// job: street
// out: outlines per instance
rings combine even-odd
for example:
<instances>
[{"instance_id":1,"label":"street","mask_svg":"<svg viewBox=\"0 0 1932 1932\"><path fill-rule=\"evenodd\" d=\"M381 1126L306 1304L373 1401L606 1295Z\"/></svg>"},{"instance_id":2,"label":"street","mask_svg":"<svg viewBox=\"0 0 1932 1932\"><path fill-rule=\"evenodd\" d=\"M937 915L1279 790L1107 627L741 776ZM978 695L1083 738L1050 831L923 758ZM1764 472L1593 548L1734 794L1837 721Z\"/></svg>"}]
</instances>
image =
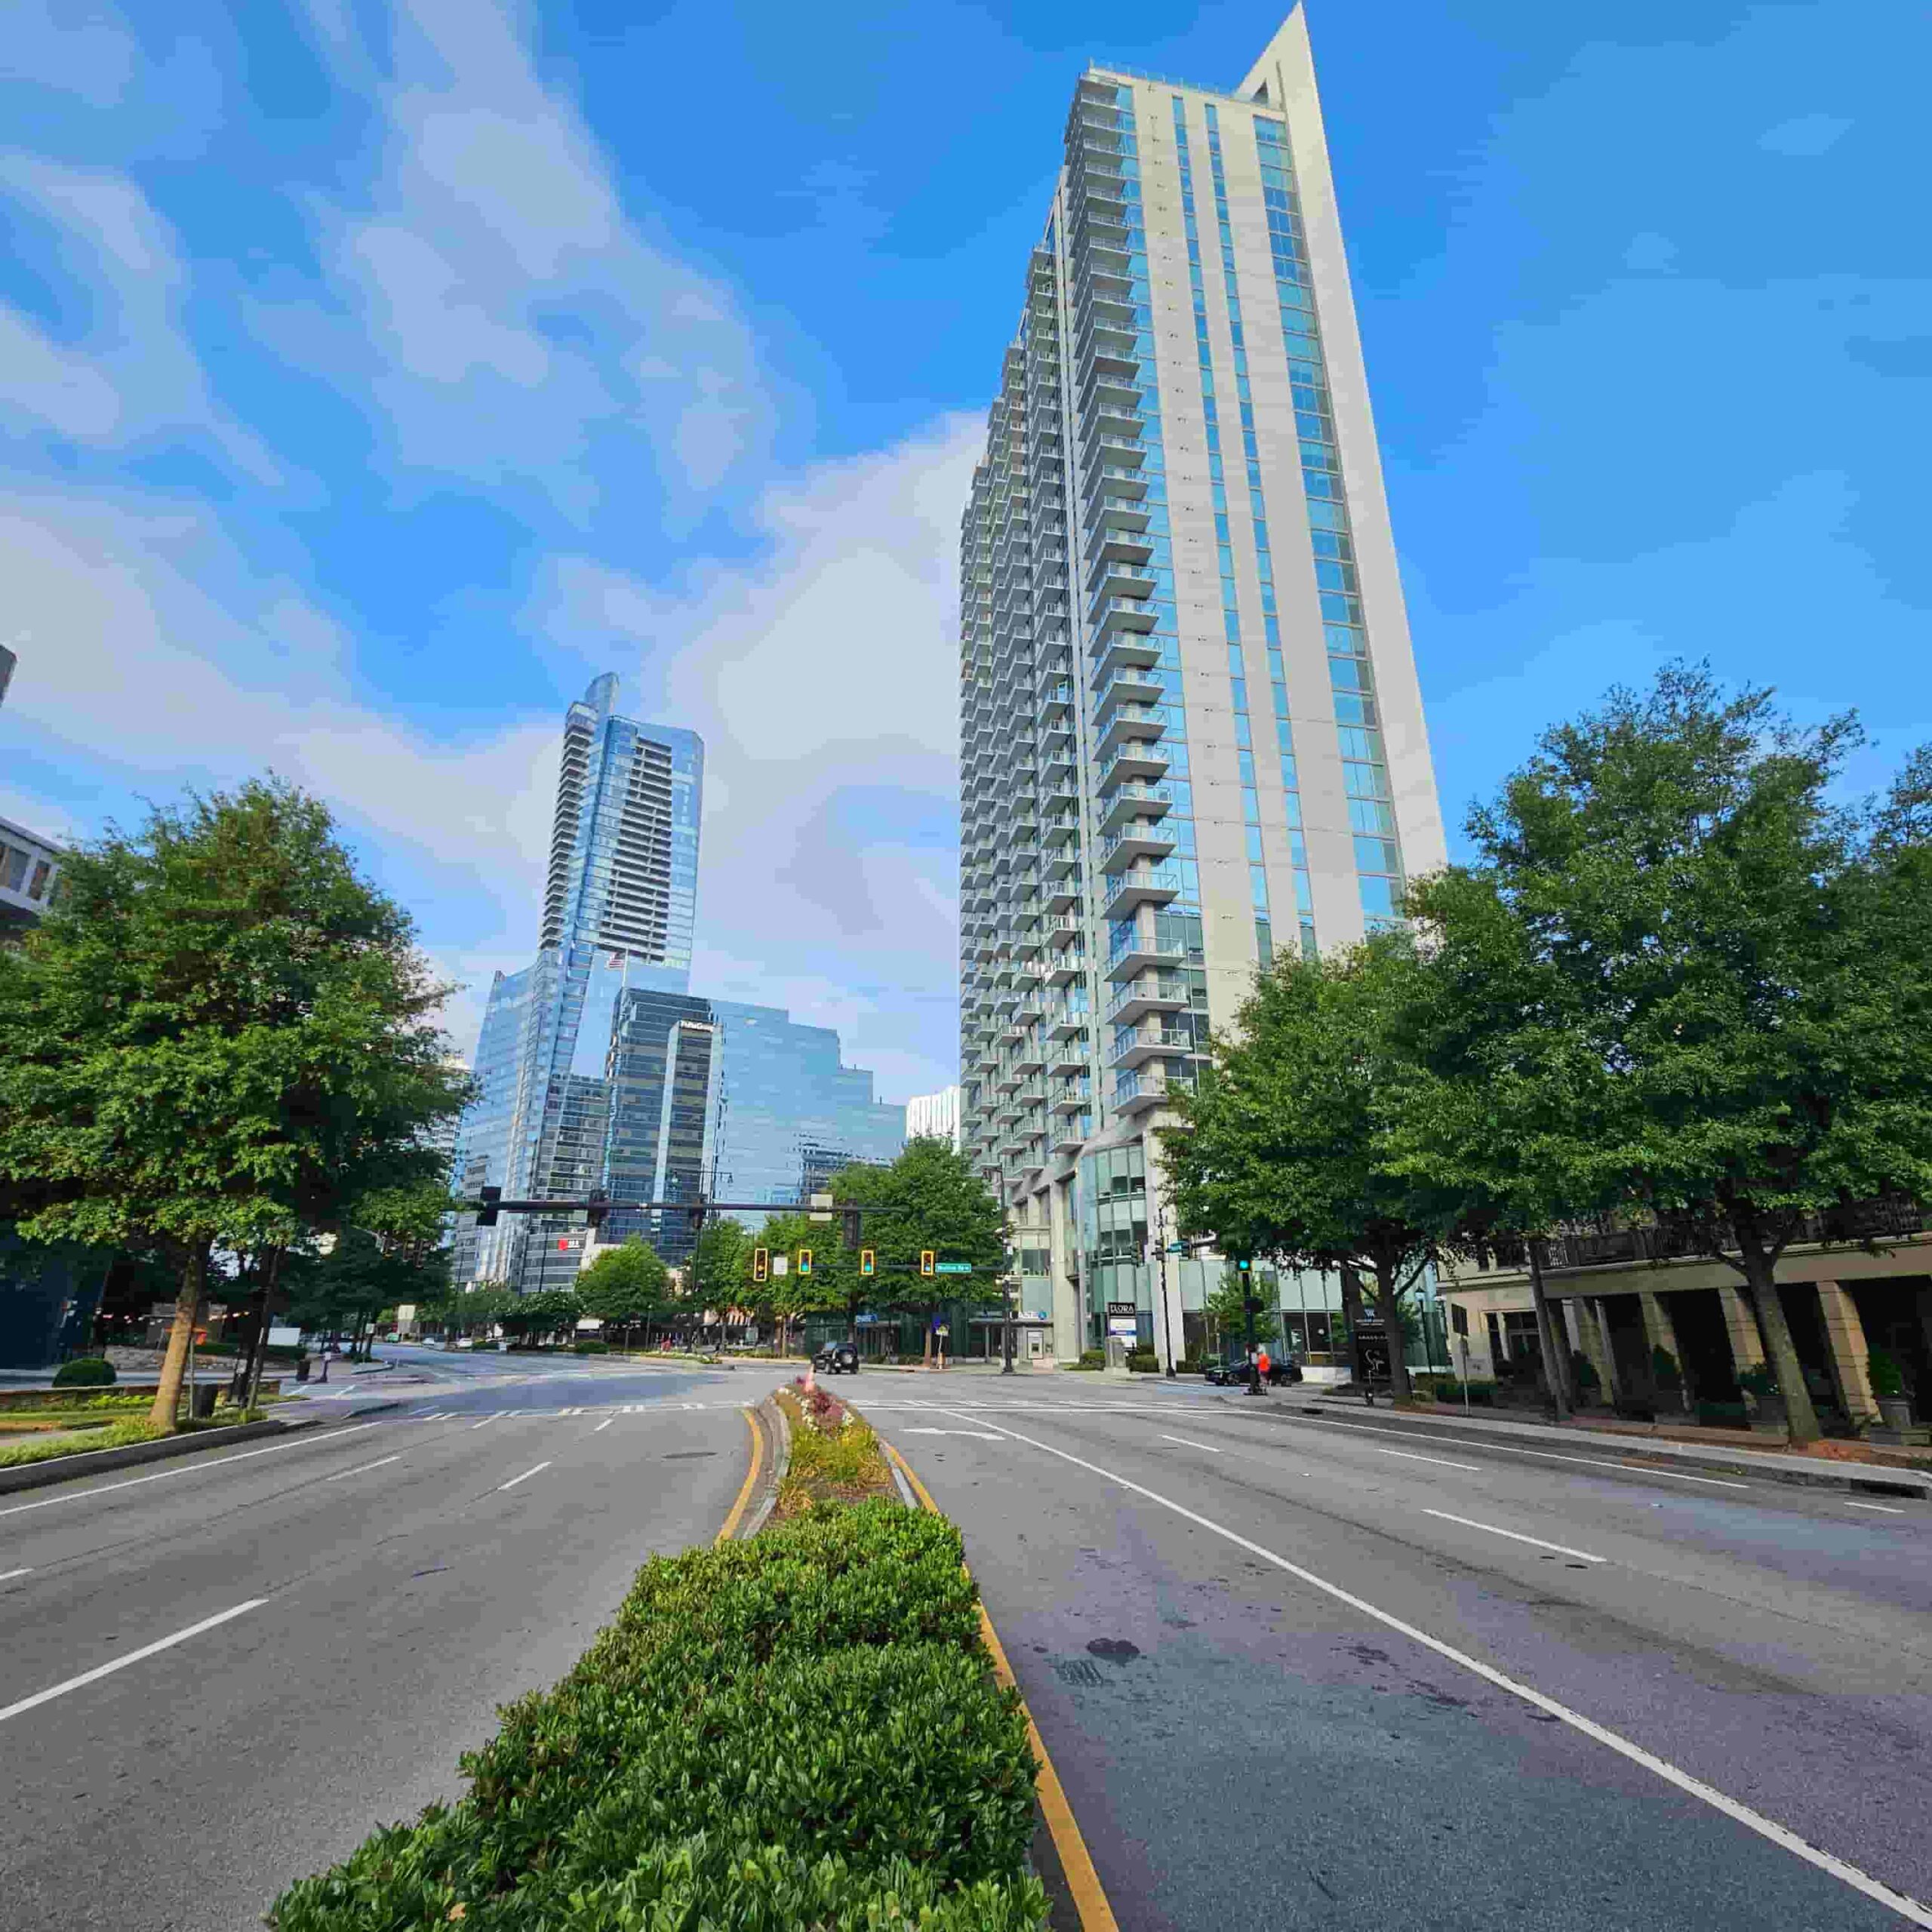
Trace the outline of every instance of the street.
<instances>
[{"instance_id":1,"label":"street","mask_svg":"<svg viewBox=\"0 0 1932 1932\"><path fill-rule=\"evenodd\" d=\"M1503 1444L1317 1415L1293 1394L1255 1401L1149 1381L1086 1389L980 1383L954 1397L869 1386L860 1401L964 1534L969 1558L1122 1927L1230 1928L1422 1922L1435 1927L1850 1928L1931 1924L1931 1818L1932 1512L1924 1503L1593 1462L1567 1467Z\"/></svg>"},{"instance_id":2,"label":"street","mask_svg":"<svg viewBox=\"0 0 1932 1932\"><path fill-rule=\"evenodd\" d=\"M148 1932L243 1932L290 1880L343 1857L373 1828L457 1791L458 1755L490 1734L496 1706L566 1672L650 1555L712 1540L746 1478L751 1439L740 1408L772 1385L771 1372L555 1364L546 1358L388 1352L438 1380L401 1408L358 1420L355 1411L384 1392L356 1383L342 1426L0 1499L0 1734L8 1746L0 1817L0 1920L13 1932L111 1923Z\"/></svg>"}]
</instances>

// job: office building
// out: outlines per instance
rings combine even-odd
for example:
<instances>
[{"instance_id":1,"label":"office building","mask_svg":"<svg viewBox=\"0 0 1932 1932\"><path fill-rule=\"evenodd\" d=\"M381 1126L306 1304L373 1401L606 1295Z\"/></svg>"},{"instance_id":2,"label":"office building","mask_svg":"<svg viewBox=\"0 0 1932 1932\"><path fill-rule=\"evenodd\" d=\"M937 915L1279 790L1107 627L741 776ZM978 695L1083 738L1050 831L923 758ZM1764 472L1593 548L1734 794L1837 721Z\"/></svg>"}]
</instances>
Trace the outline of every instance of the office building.
<instances>
[{"instance_id":1,"label":"office building","mask_svg":"<svg viewBox=\"0 0 1932 1932\"><path fill-rule=\"evenodd\" d=\"M0 818L0 935L23 930L47 910L60 867L61 855L58 847L8 820Z\"/></svg>"},{"instance_id":2,"label":"office building","mask_svg":"<svg viewBox=\"0 0 1932 1932\"><path fill-rule=\"evenodd\" d=\"M906 1135L908 1138L937 1138L945 1140L957 1151L961 1150L961 1088L955 1084L931 1095L915 1097L906 1103Z\"/></svg>"},{"instance_id":3,"label":"office building","mask_svg":"<svg viewBox=\"0 0 1932 1932\"><path fill-rule=\"evenodd\" d=\"M629 720L617 713L618 679L605 674L565 714L538 956L528 969L495 978L481 1031L474 1071L480 1091L459 1129L457 1166L466 1176L478 1174L511 1198L585 1198L601 1181L611 1119L606 1067L620 1000L632 989L681 995L688 987L694 920L703 774L703 744L691 732ZM457 1230L469 1276L534 1291L575 1272L564 1239L570 1219L506 1216L496 1229Z\"/></svg>"},{"instance_id":4,"label":"office building","mask_svg":"<svg viewBox=\"0 0 1932 1932\"><path fill-rule=\"evenodd\" d=\"M704 1193L718 1092L717 1027L709 1002L691 995L634 989L623 996L614 1020L606 1075L611 1098L605 1160L608 1194L617 1199L694 1200ZM611 1214L603 1237L607 1242L642 1237L675 1266L687 1260L694 1241L688 1220L677 1215L625 1211Z\"/></svg>"},{"instance_id":5,"label":"office building","mask_svg":"<svg viewBox=\"0 0 1932 1932\"><path fill-rule=\"evenodd\" d=\"M1404 878L1441 863L1444 846L1307 37L1297 11L1237 89L1226 92L1091 66L1074 89L1055 193L1024 275L1023 303L961 525L961 1134L974 1164L1007 1201L1029 1304L1051 1306L1058 1352L1099 1344L1109 1303L1133 1306L1143 1340L1174 1353L1220 1261L1168 1255L1157 1139L1171 1096L1190 1084L1208 1028L1229 1026L1256 974L1284 946L1306 953L1345 944L1395 917Z\"/></svg>"}]
</instances>

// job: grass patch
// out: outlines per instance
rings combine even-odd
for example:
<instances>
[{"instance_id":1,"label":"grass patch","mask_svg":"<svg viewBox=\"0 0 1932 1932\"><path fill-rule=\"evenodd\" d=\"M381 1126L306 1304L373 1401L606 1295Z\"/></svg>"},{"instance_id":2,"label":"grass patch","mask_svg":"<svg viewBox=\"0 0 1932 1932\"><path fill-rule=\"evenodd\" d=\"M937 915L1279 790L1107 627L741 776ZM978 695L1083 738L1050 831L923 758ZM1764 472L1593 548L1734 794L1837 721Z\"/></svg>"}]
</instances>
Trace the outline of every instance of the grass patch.
<instances>
[{"instance_id":1,"label":"grass patch","mask_svg":"<svg viewBox=\"0 0 1932 1932\"><path fill-rule=\"evenodd\" d=\"M60 1457L125 1446L156 1440L171 1433L165 1427L144 1421L122 1420L92 1430L82 1440L26 1441L0 1447L0 1469L11 1468L57 1459Z\"/></svg>"},{"instance_id":2,"label":"grass patch","mask_svg":"<svg viewBox=\"0 0 1932 1932\"><path fill-rule=\"evenodd\" d=\"M897 1497L896 1487L874 1432L858 1416L821 1386L807 1392L801 1379L777 1394L791 1429L791 1454L787 1472L780 1486L773 1519L783 1521L829 1506Z\"/></svg>"},{"instance_id":3,"label":"grass patch","mask_svg":"<svg viewBox=\"0 0 1932 1932\"><path fill-rule=\"evenodd\" d=\"M1033 1829L1034 1769L1017 1695L992 1681L957 1531L943 1520L892 1503L870 1502L776 1525L753 1540L652 1559L617 1615L563 1683L505 1707L497 1737L462 1761L467 1795L373 1835L344 1864L291 1887L268 1915L275 1932L390 1932L457 1924L472 1932L758 1932L812 1927L893 1932L1040 1932L1047 1900L1025 1864Z\"/></svg>"}]
</instances>

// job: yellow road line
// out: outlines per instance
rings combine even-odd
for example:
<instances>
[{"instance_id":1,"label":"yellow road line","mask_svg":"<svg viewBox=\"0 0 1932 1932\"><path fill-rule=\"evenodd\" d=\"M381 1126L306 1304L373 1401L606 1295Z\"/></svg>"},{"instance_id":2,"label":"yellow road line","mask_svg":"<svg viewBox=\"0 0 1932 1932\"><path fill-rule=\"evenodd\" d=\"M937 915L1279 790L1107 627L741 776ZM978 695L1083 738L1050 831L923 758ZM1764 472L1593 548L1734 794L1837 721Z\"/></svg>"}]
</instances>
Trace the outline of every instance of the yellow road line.
<instances>
[{"instance_id":1,"label":"yellow road line","mask_svg":"<svg viewBox=\"0 0 1932 1932\"><path fill-rule=\"evenodd\" d=\"M718 1545L732 1539L749 1506L760 1475L763 1460L763 1436L749 1407L740 1409L751 1433L752 1452L750 1467L740 1492L715 1542Z\"/></svg>"},{"instance_id":2,"label":"yellow road line","mask_svg":"<svg viewBox=\"0 0 1932 1932\"><path fill-rule=\"evenodd\" d=\"M1023 1694L1021 1707L1039 1771L1037 1793L1083 1932L1118 1932L1117 1923L1054 1767ZM1017 1691L1017 1680L983 1601L977 1606L982 1637L992 1657L996 1681ZM942 1513L919 1478L892 1444L881 1445L907 1480L924 1508L936 1515Z\"/></svg>"}]
</instances>

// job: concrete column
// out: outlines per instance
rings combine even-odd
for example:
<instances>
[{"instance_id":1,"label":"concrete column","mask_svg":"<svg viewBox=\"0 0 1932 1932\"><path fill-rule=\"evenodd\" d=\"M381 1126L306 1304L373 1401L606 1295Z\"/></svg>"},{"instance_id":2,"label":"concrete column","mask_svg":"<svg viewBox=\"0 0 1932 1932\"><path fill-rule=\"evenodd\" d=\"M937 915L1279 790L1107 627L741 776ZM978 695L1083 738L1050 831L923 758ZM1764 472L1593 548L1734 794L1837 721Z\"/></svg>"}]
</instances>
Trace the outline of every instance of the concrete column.
<instances>
[{"instance_id":1,"label":"concrete column","mask_svg":"<svg viewBox=\"0 0 1932 1932\"><path fill-rule=\"evenodd\" d=\"M1586 1348L1598 1371L1604 1397L1614 1402L1625 1394L1617 1371L1607 1314L1601 1297L1591 1299L1586 1311Z\"/></svg>"},{"instance_id":2,"label":"concrete column","mask_svg":"<svg viewBox=\"0 0 1932 1932\"><path fill-rule=\"evenodd\" d=\"M1762 1365L1765 1358L1755 1315L1742 1290L1724 1284L1718 1288L1736 1372L1740 1377L1744 1371Z\"/></svg>"},{"instance_id":3,"label":"concrete column","mask_svg":"<svg viewBox=\"0 0 1932 1932\"><path fill-rule=\"evenodd\" d=\"M1061 1361L1076 1361L1084 1344L1084 1312L1078 1273L1077 1249L1078 1232L1072 1226L1071 1183L1055 1182L1051 1189L1048 1214L1052 1290L1053 1345L1056 1358Z\"/></svg>"},{"instance_id":4,"label":"concrete column","mask_svg":"<svg viewBox=\"0 0 1932 1932\"><path fill-rule=\"evenodd\" d=\"M1671 1315L1662 1297L1650 1291L1641 1291L1640 1299L1647 1340L1652 1349L1660 1347L1669 1352L1678 1364L1681 1378L1683 1371L1683 1358L1676 1340ZM1677 1398L1681 1404L1687 1401L1684 1383L1680 1380ZM1660 1386L1655 1391L1661 1398L1666 1392Z\"/></svg>"},{"instance_id":5,"label":"concrete column","mask_svg":"<svg viewBox=\"0 0 1932 1932\"><path fill-rule=\"evenodd\" d=\"M1837 1282L1821 1281L1817 1284L1832 1376L1841 1407L1855 1426L1878 1419L1879 1413L1869 1381L1868 1346L1857 1308L1851 1297Z\"/></svg>"}]
</instances>

